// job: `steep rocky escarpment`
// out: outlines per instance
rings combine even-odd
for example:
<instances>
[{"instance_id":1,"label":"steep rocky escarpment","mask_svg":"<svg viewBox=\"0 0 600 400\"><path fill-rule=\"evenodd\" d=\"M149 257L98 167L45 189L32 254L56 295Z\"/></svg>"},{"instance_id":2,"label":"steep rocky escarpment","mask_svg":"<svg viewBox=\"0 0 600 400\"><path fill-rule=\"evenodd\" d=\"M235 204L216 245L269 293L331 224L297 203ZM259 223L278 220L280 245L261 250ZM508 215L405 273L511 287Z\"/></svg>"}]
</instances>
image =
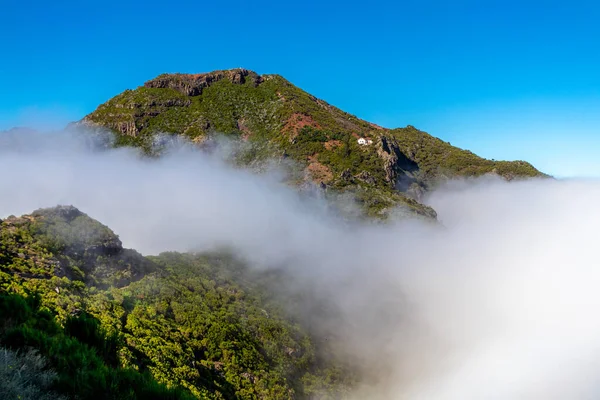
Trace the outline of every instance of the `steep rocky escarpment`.
<instances>
[{"instance_id":1,"label":"steep rocky escarpment","mask_svg":"<svg viewBox=\"0 0 600 400\"><path fill-rule=\"evenodd\" d=\"M221 80L226 79L234 84L244 84L248 80L255 86L262 82L263 78L254 72L239 68L231 70L215 71L207 73L195 74L163 74L145 83L143 87L152 88L172 88L187 96L197 96L202 94L203 89L208 87L212 84Z\"/></svg>"}]
</instances>

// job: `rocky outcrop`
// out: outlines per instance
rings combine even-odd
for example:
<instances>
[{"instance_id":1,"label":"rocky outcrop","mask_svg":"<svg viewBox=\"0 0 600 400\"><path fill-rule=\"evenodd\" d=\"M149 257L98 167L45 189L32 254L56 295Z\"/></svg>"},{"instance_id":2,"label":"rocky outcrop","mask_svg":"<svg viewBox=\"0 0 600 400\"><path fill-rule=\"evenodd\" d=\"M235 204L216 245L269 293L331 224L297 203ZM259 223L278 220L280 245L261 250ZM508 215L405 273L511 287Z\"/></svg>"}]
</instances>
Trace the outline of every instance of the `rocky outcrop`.
<instances>
[{"instance_id":1,"label":"rocky outcrop","mask_svg":"<svg viewBox=\"0 0 600 400\"><path fill-rule=\"evenodd\" d=\"M357 179L361 181L370 185L375 185L377 182L375 178L369 173L367 171L363 171L354 177Z\"/></svg>"},{"instance_id":2,"label":"rocky outcrop","mask_svg":"<svg viewBox=\"0 0 600 400\"><path fill-rule=\"evenodd\" d=\"M136 115L140 115L140 110L135 109L143 109L141 114L151 115L151 113L146 112L146 108L159 108L182 107L186 107L191 104L191 100L187 98L151 98L141 101L128 101L124 103L118 103L114 104L114 109L127 109L136 110Z\"/></svg>"},{"instance_id":3,"label":"rocky outcrop","mask_svg":"<svg viewBox=\"0 0 600 400\"><path fill-rule=\"evenodd\" d=\"M151 88L172 88L188 96L196 96L201 95L204 88L208 87L212 84L223 79L227 79L235 84L245 84L247 80L251 80L255 86L264 81L259 75L254 72L244 69L238 68L238 69L215 71L209 73L195 74L165 74L161 75L156 78L146 82L143 86Z\"/></svg>"},{"instance_id":4,"label":"rocky outcrop","mask_svg":"<svg viewBox=\"0 0 600 400\"><path fill-rule=\"evenodd\" d=\"M339 179L343 182L346 183L350 183L352 180L352 174L350 170L349 169L345 169L340 175Z\"/></svg>"},{"instance_id":5,"label":"rocky outcrop","mask_svg":"<svg viewBox=\"0 0 600 400\"><path fill-rule=\"evenodd\" d=\"M412 177L413 173L419 170L418 165L404 154L400 149L399 145L394 138L382 135L377 142L376 147L378 156L382 159L386 182L395 188L399 180L400 175L406 175L402 177L404 181L405 176Z\"/></svg>"},{"instance_id":6,"label":"rocky outcrop","mask_svg":"<svg viewBox=\"0 0 600 400\"><path fill-rule=\"evenodd\" d=\"M117 122L111 125L109 125L109 128L113 129L121 133L122 134L129 136L136 136L139 132L138 128L133 120L129 120L131 121L125 121Z\"/></svg>"},{"instance_id":7,"label":"rocky outcrop","mask_svg":"<svg viewBox=\"0 0 600 400\"><path fill-rule=\"evenodd\" d=\"M119 133L123 135L136 137L139 133L139 130L135 123L134 118L130 115L110 115L112 121L105 121L101 124L88 117L76 122L70 124L66 129L77 129L81 128L85 129L89 132L102 131L108 130Z\"/></svg>"}]
</instances>

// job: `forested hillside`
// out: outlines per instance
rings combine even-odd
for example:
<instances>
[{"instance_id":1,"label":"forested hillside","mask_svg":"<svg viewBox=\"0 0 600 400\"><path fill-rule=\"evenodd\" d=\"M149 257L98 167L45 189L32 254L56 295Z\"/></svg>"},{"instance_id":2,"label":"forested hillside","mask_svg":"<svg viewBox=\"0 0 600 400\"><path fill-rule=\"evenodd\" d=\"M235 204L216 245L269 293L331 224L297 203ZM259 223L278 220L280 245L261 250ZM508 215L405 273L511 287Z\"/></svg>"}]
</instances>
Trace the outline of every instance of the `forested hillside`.
<instances>
[{"instance_id":1,"label":"forested hillside","mask_svg":"<svg viewBox=\"0 0 600 400\"><path fill-rule=\"evenodd\" d=\"M206 398L211 399L288 399L337 398L350 389L356 379L351 368L332 353L327 341L318 338L280 302L274 290L279 280L278 271L256 272L227 253L197 254L166 253L146 258L134 251L122 248L120 240L110 229L73 207L57 207L37 211L21 217L7 217L0 225L0 355L19 370L0 370L0 374L11 384L5 389L5 395L33 399L43 393L49 398L164 399Z\"/></svg>"}]
</instances>

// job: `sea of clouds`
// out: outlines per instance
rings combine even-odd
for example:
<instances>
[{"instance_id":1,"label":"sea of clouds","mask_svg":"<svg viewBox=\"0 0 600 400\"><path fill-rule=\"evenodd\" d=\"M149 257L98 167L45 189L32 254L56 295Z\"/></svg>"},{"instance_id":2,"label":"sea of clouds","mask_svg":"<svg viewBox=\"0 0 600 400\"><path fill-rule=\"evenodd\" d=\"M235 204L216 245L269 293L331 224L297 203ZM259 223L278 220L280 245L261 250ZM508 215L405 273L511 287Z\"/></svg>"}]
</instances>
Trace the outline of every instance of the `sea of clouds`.
<instances>
[{"instance_id":1,"label":"sea of clouds","mask_svg":"<svg viewBox=\"0 0 600 400\"><path fill-rule=\"evenodd\" d=\"M285 268L338 307L339 316L322 329L336 330L340 350L360 367L366 379L353 396L357 399L462 400L467 399L538 400L596 399L600 397L600 258L597 247L600 218L600 182L595 180L532 180L509 183L495 178L451 182L428 195L426 202L438 212L439 225L406 219L383 224L344 221L318 199L307 200L284 183L277 172L258 174L229 165L218 152L210 154L185 146L174 146L160 159L145 159L131 149L106 150L84 132L41 133L14 131L0 134L0 218L28 213L38 208L70 203L115 231L126 246L150 255L165 251L207 251L227 246L257 268Z\"/></svg>"}]
</instances>

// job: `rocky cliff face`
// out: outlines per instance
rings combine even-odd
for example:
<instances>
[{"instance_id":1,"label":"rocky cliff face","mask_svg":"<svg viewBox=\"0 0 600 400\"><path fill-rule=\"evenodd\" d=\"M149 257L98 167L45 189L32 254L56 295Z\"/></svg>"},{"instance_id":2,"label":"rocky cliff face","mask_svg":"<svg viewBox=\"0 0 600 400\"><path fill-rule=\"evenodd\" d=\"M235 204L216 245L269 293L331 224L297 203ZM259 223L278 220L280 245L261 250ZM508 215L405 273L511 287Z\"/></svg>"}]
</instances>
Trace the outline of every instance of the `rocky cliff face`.
<instances>
[{"instance_id":1,"label":"rocky cliff face","mask_svg":"<svg viewBox=\"0 0 600 400\"><path fill-rule=\"evenodd\" d=\"M164 74L145 83L144 86L148 88L169 88L174 89L187 96L198 96L202 94L202 90L223 79L226 79L232 83L240 85L245 84L248 79L255 86L262 82L263 78L254 72L239 68L230 70L215 71L207 73L193 74Z\"/></svg>"},{"instance_id":2,"label":"rocky cliff face","mask_svg":"<svg viewBox=\"0 0 600 400\"><path fill-rule=\"evenodd\" d=\"M419 171L419 165L402 152L396 140L392 137L382 135L377 144L377 154L382 160L387 182L394 186L397 184L400 174L411 174Z\"/></svg>"}]
</instances>

